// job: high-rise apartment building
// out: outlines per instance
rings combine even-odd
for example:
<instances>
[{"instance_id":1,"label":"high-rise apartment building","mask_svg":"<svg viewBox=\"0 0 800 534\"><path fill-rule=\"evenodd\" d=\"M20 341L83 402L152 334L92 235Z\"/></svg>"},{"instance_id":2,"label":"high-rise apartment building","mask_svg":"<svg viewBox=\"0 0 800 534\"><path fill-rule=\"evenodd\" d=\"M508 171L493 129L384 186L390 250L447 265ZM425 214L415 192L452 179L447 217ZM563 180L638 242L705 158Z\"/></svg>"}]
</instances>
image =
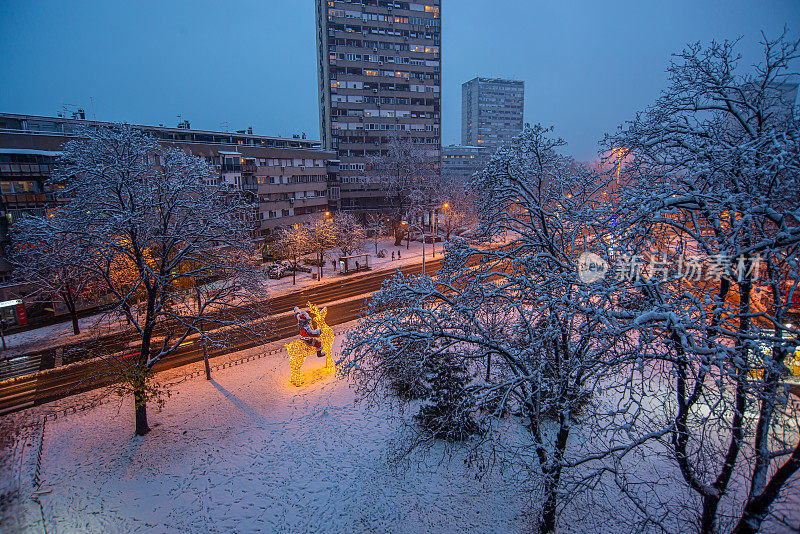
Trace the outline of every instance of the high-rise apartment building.
<instances>
[{"instance_id":1,"label":"high-rise apartment building","mask_svg":"<svg viewBox=\"0 0 800 534\"><path fill-rule=\"evenodd\" d=\"M523 130L524 86L523 81L494 78L477 77L462 84L462 145L497 148L507 144Z\"/></svg>"},{"instance_id":2,"label":"high-rise apartment building","mask_svg":"<svg viewBox=\"0 0 800 534\"><path fill-rule=\"evenodd\" d=\"M378 211L387 207L386 189L369 173L369 159L386 154L386 146L394 135L407 138L421 148L426 157L438 165L441 148L441 23L440 0L419 0L412 2L377 0L316 0L316 9L321 140L324 148L338 151L340 187L329 183L331 201L338 200L337 209L360 212Z\"/></svg>"}]
</instances>

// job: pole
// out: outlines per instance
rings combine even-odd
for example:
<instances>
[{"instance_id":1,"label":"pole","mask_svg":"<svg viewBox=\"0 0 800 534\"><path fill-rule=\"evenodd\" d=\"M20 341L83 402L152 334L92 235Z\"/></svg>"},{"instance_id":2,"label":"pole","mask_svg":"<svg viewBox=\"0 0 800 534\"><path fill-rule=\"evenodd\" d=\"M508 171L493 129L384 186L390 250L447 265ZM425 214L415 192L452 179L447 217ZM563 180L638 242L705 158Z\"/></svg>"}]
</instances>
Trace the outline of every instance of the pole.
<instances>
[{"instance_id":1,"label":"pole","mask_svg":"<svg viewBox=\"0 0 800 534\"><path fill-rule=\"evenodd\" d=\"M435 259L435 251L436 229L436 215L437 211L435 208L433 211L433 233L432 250L433 248L432 254L432 258Z\"/></svg>"},{"instance_id":2,"label":"pole","mask_svg":"<svg viewBox=\"0 0 800 534\"><path fill-rule=\"evenodd\" d=\"M423 252L422 261L422 275L425 276L425 244L426 238L424 230L420 228L422 235L422 254Z\"/></svg>"},{"instance_id":3,"label":"pole","mask_svg":"<svg viewBox=\"0 0 800 534\"><path fill-rule=\"evenodd\" d=\"M201 297L199 288L195 285L197 304L197 314L199 318L200 340L202 346L206 379L211 381L211 372L205 340L203 320L201 313Z\"/></svg>"}]
</instances>

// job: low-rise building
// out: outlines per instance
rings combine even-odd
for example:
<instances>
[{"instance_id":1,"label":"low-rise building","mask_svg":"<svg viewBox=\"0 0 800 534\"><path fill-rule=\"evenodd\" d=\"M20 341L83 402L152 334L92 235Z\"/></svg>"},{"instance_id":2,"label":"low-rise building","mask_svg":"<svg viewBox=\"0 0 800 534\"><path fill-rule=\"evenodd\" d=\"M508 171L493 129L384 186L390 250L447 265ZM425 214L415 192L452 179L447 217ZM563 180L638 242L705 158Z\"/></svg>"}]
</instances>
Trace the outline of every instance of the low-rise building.
<instances>
[{"instance_id":1,"label":"low-rise building","mask_svg":"<svg viewBox=\"0 0 800 534\"><path fill-rule=\"evenodd\" d=\"M235 133L191 129L187 120L177 128L140 125L133 125L165 145L175 146L204 159L219 171L219 179L229 184L232 190L252 196L253 213L249 215L254 222L253 235L258 241L267 238L279 227L323 217L325 212L335 207L338 196L338 162L335 151L323 150L320 142L297 137L287 138L253 134L251 129ZM4 260L7 230L14 220L26 213L41 214L55 201L48 182L63 144L70 140L79 138L84 128L113 126L113 123L84 120L81 113L72 118L9 114L0 114L0 248L0 282L8 280L10 265Z\"/></svg>"},{"instance_id":2,"label":"low-rise building","mask_svg":"<svg viewBox=\"0 0 800 534\"><path fill-rule=\"evenodd\" d=\"M482 171L490 161L493 150L487 147L482 147L458 145L451 145L442 147L442 161L441 165L442 173L442 177L446 180L458 184L466 184L470 179L474 173Z\"/></svg>"}]
</instances>

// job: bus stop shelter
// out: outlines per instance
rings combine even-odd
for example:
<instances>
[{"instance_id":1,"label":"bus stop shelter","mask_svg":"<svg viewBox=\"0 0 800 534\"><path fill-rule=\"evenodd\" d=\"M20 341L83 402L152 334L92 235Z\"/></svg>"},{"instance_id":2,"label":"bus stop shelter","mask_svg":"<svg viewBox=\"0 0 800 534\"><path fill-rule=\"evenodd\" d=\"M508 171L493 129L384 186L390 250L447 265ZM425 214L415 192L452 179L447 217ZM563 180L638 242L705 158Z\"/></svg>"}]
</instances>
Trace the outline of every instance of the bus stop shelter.
<instances>
[{"instance_id":1,"label":"bus stop shelter","mask_svg":"<svg viewBox=\"0 0 800 534\"><path fill-rule=\"evenodd\" d=\"M359 254L361 255L344 256L340 257L338 261L339 271L344 274L358 271L360 270L369 269L369 254Z\"/></svg>"}]
</instances>

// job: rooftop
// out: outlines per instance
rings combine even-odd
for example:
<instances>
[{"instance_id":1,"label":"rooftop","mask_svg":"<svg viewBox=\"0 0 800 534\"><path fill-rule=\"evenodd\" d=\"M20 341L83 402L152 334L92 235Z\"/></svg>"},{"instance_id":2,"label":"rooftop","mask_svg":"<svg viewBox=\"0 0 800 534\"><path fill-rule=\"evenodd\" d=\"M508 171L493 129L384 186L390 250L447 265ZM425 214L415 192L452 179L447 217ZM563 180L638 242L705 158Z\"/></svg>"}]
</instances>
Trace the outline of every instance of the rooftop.
<instances>
[{"instance_id":1,"label":"rooftop","mask_svg":"<svg viewBox=\"0 0 800 534\"><path fill-rule=\"evenodd\" d=\"M152 134L159 139L168 140L216 144L236 144L244 146L260 146L288 148L321 148L320 141L304 139L262 135L238 132L226 132L185 128L132 124L133 127ZM39 116L33 115L0 113L0 132L46 135L56 135L72 136L80 133L84 127L112 127L116 123L75 118Z\"/></svg>"}]
</instances>

